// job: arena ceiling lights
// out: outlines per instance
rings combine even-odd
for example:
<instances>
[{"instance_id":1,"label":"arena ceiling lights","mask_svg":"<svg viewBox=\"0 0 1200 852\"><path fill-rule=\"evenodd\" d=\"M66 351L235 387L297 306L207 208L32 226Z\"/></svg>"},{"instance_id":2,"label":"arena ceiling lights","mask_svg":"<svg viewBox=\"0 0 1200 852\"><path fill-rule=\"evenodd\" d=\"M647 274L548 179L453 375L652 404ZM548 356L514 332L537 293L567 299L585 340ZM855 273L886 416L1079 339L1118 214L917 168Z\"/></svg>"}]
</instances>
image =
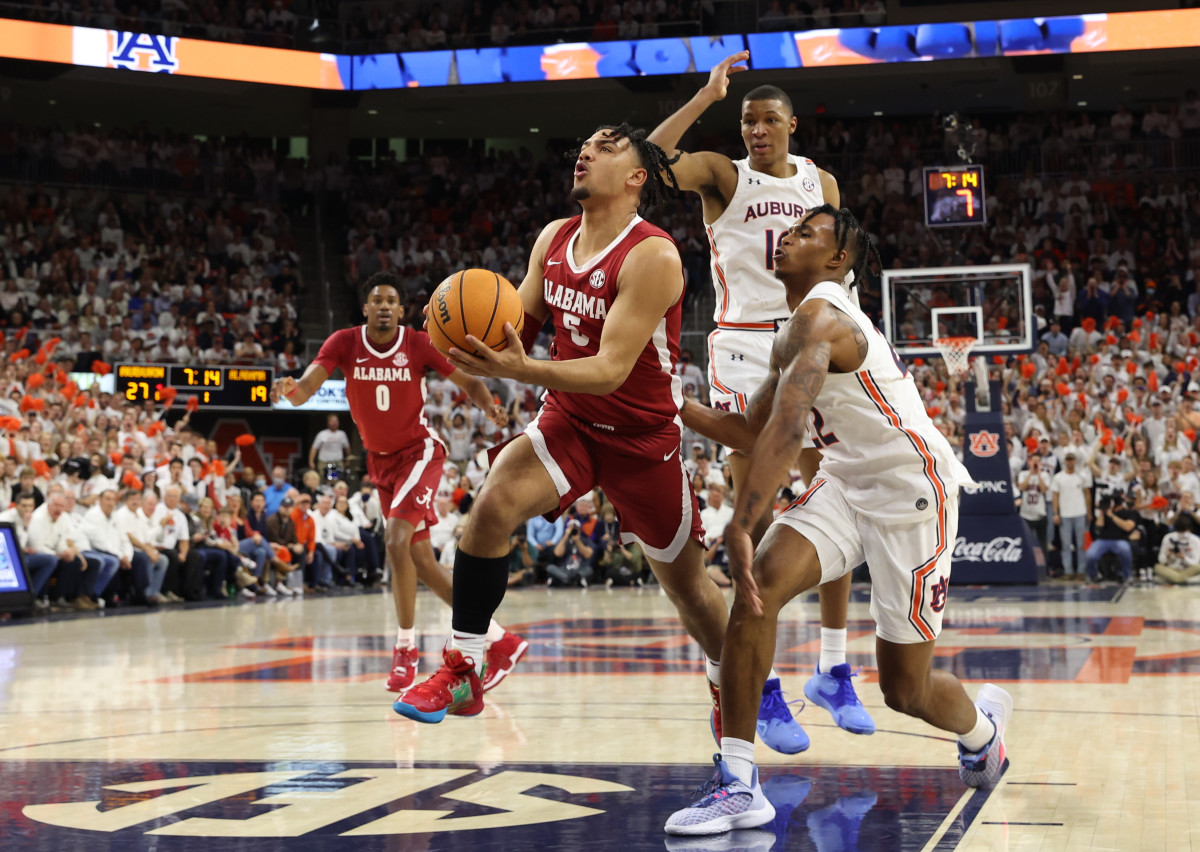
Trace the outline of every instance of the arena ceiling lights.
<instances>
[{"instance_id":1,"label":"arena ceiling lights","mask_svg":"<svg viewBox=\"0 0 1200 852\"><path fill-rule=\"evenodd\" d=\"M359 90L609 78L703 72L731 53L749 48L754 70L860 65L978 58L1200 47L1200 8L985 21L621 41L357 55L324 54L157 35L0 19L0 56L74 65L333 90Z\"/></svg>"}]
</instances>

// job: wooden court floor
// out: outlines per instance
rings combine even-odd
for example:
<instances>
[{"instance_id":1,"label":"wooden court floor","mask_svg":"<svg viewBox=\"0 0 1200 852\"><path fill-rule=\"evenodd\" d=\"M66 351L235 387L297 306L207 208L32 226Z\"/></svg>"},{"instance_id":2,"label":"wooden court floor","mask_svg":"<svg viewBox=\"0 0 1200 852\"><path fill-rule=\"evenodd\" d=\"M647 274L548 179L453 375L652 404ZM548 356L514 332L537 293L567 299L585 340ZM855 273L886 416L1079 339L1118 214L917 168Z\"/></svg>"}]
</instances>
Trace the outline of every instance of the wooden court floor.
<instances>
[{"instance_id":1,"label":"wooden court floor","mask_svg":"<svg viewBox=\"0 0 1200 852\"><path fill-rule=\"evenodd\" d=\"M798 717L813 740L807 753L783 757L758 746L766 787L779 815L767 831L696 840L666 838L661 824L708 777L713 744L700 654L657 589L523 590L510 594L498 616L529 639L531 649L514 674L489 695L483 716L421 726L394 715L382 683L390 660L389 599L377 594L7 624L0 632L0 850L221 850L683 850L922 852L958 850L1200 850L1200 589L1194 588L953 588L936 661L966 680L971 693L986 679L1003 683L1017 701L1008 741L1010 768L994 791L966 791L958 780L952 739L885 707L873 675L873 634L864 587L851 606L850 659L864 668L858 691L879 726L870 738L839 731L824 710L809 706ZM785 611L776 659L790 697L798 698L815 661L819 634L815 601L797 601ZM449 627L449 610L423 592L418 609L425 672L433 666Z\"/></svg>"}]
</instances>

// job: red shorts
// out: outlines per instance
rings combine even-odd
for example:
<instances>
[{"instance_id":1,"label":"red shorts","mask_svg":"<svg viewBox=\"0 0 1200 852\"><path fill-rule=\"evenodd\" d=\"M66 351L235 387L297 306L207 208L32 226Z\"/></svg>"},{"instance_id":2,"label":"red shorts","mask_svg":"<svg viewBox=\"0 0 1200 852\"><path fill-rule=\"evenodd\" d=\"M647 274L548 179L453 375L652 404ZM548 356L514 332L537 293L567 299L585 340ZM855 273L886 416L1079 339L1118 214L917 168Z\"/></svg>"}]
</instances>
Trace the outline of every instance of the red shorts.
<instances>
[{"instance_id":1,"label":"red shorts","mask_svg":"<svg viewBox=\"0 0 1200 852\"><path fill-rule=\"evenodd\" d=\"M409 451L386 454L367 452L367 468L373 483L379 491L381 508L385 518L396 518L411 523L416 531L413 537L414 542L429 538L428 528L438 521L432 502L442 476L446 453L444 447L437 441L428 438L423 444Z\"/></svg>"},{"instance_id":2,"label":"red shorts","mask_svg":"<svg viewBox=\"0 0 1200 852\"><path fill-rule=\"evenodd\" d=\"M598 485L613 504L619 520L623 542L638 541L646 555L659 562L671 563L680 555L689 537L703 543L704 535L697 499L684 469L680 451L681 433L677 423L669 423L658 429L639 433L619 433L593 427L548 404L525 429L539 459L550 474L560 498L559 511L546 516L553 521L581 497Z\"/></svg>"}]
</instances>

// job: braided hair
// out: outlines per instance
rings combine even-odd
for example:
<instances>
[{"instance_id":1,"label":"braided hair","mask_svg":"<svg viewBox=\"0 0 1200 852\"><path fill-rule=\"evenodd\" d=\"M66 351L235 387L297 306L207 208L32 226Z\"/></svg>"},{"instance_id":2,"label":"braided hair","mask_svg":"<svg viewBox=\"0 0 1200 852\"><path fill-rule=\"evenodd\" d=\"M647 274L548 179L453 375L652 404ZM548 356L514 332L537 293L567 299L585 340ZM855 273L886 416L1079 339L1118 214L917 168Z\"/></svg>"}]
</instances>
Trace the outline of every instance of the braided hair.
<instances>
[{"instance_id":1,"label":"braided hair","mask_svg":"<svg viewBox=\"0 0 1200 852\"><path fill-rule=\"evenodd\" d=\"M662 148L648 139L645 129L632 127L627 121L617 125L603 125L597 128L595 132L608 131L610 142L626 138L637 155L640 165L647 170L647 179L641 190L640 205L646 207L654 207L664 202L679 191L678 183L671 166L680 159L681 154L677 154L674 158L669 158Z\"/></svg>"},{"instance_id":2,"label":"braided hair","mask_svg":"<svg viewBox=\"0 0 1200 852\"><path fill-rule=\"evenodd\" d=\"M834 218L834 235L837 251L847 251L850 258L850 270L854 276L854 281L861 283L873 268L882 269L882 260L873 242L849 209L845 208L838 209L827 203L808 211L802 222L807 223L816 216L826 214Z\"/></svg>"}]
</instances>

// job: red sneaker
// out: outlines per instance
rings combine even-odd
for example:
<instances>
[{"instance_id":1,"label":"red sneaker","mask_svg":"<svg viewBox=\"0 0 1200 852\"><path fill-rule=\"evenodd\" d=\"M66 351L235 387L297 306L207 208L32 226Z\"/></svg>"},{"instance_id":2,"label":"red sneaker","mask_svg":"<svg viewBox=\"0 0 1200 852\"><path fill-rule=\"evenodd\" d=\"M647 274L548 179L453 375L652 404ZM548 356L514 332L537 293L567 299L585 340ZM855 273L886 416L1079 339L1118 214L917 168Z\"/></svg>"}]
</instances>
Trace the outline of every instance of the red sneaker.
<instances>
[{"instance_id":1,"label":"red sneaker","mask_svg":"<svg viewBox=\"0 0 1200 852\"><path fill-rule=\"evenodd\" d=\"M408 648L394 648L391 671L388 678L386 686L387 691L398 693L403 691L413 684L418 665L419 651L415 646Z\"/></svg>"},{"instance_id":2,"label":"red sneaker","mask_svg":"<svg viewBox=\"0 0 1200 852\"><path fill-rule=\"evenodd\" d=\"M456 649L445 649L443 653L444 663L434 675L424 682L415 685L393 704L393 708L398 714L417 721L429 723L438 723L448 714L470 716L479 714L484 708L482 687L474 667L474 662Z\"/></svg>"},{"instance_id":3,"label":"red sneaker","mask_svg":"<svg viewBox=\"0 0 1200 852\"><path fill-rule=\"evenodd\" d=\"M710 728L718 746L720 746L722 735L722 730L719 686L709 681L708 683L713 705L710 717Z\"/></svg>"},{"instance_id":4,"label":"red sneaker","mask_svg":"<svg viewBox=\"0 0 1200 852\"><path fill-rule=\"evenodd\" d=\"M488 648L486 654L486 662L482 682L482 688L484 692L488 691L498 685L512 669L528 648L528 643L516 634L506 631L503 637Z\"/></svg>"}]
</instances>

